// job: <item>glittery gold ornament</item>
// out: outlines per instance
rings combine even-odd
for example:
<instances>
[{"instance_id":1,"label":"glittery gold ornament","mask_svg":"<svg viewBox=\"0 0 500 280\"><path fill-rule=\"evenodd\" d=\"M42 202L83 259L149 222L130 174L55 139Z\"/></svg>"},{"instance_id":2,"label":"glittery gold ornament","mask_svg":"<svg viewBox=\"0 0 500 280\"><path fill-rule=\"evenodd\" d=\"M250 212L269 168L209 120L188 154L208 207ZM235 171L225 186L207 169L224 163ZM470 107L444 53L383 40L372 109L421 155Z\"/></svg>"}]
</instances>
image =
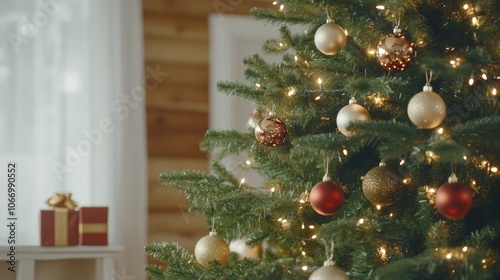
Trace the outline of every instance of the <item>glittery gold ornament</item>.
<instances>
[{"instance_id":1,"label":"glittery gold ornament","mask_svg":"<svg viewBox=\"0 0 500 280\"><path fill-rule=\"evenodd\" d=\"M363 193L368 200L375 205L379 205L384 206L389 205L395 202L399 199L402 194L403 189L400 178L395 174L387 167L386 167L384 162L381 162L379 167L376 167L367 172L363 179L362 184Z\"/></svg>"},{"instance_id":2,"label":"glittery gold ornament","mask_svg":"<svg viewBox=\"0 0 500 280\"><path fill-rule=\"evenodd\" d=\"M429 85L425 85L422 92L418 93L409 101L408 106L407 112L409 117L413 124L419 127L426 129L431 129L435 128L441 124L444 119L446 115L446 107L445 103L441 97L436 93L432 91L432 87Z\"/></svg>"},{"instance_id":3,"label":"glittery gold ornament","mask_svg":"<svg viewBox=\"0 0 500 280\"><path fill-rule=\"evenodd\" d=\"M274 115L274 113L270 113L269 116L262 118L257 124L254 129L255 136L257 141L262 144L266 146L274 147L281 144L285 142L287 133L286 125L283 121Z\"/></svg>"},{"instance_id":4,"label":"glittery gold ornament","mask_svg":"<svg viewBox=\"0 0 500 280\"><path fill-rule=\"evenodd\" d=\"M369 113L366 108L356 103L356 99L354 97L349 101L349 105L344 106L338 113L336 120L337 126L339 130L343 135L348 136L352 135L353 133L346 129L353 122L367 121L371 118Z\"/></svg>"},{"instance_id":5,"label":"glittery gold ornament","mask_svg":"<svg viewBox=\"0 0 500 280\"><path fill-rule=\"evenodd\" d=\"M340 269L335 266L334 265L332 261L329 260L324 262L324 266L319 268L312 273L308 279L311 280L348 280L350 279L344 271Z\"/></svg>"},{"instance_id":6,"label":"glittery gold ornament","mask_svg":"<svg viewBox=\"0 0 500 280\"><path fill-rule=\"evenodd\" d=\"M394 29L394 33L384 36L379 43L377 50L377 57L381 66L390 71L403 71L413 60L416 54L414 46L414 43L407 38L401 33L401 29L397 27Z\"/></svg>"},{"instance_id":7,"label":"glittery gold ornament","mask_svg":"<svg viewBox=\"0 0 500 280\"><path fill-rule=\"evenodd\" d=\"M345 30L341 27L333 22L331 18L328 18L326 23L318 28L315 34L315 44L318 49L324 54L329 55L334 55L341 51L344 47L346 43L346 37Z\"/></svg>"},{"instance_id":8,"label":"glittery gold ornament","mask_svg":"<svg viewBox=\"0 0 500 280\"><path fill-rule=\"evenodd\" d=\"M195 255L196 259L201 265L206 266L212 261L217 261L221 264L226 266L229 254L229 247L225 240L217 236L217 232L213 231L209 235L202 238L198 241L195 247Z\"/></svg>"}]
</instances>

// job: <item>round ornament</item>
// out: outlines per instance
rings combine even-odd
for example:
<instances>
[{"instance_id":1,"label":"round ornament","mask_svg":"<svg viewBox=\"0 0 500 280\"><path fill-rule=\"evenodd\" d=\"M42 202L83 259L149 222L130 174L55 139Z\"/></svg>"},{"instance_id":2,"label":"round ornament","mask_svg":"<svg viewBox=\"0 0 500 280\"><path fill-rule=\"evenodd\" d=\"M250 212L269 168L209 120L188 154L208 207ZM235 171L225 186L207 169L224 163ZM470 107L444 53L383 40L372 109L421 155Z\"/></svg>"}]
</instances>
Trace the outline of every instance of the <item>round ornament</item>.
<instances>
[{"instance_id":1,"label":"round ornament","mask_svg":"<svg viewBox=\"0 0 500 280\"><path fill-rule=\"evenodd\" d=\"M414 96L413 96L409 102L407 110L408 116L413 124L419 127L426 129L431 129L435 128L441 124L444 119L446 115L446 107L445 103L441 97L436 93L432 91L432 87L428 85L423 87L423 91L418 93Z\"/></svg>"},{"instance_id":2,"label":"round ornament","mask_svg":"<svg viewBox=\"0 0 500 280\"><path fill-rule=\"evenodd\" d=\"M265 146L274 147L281 144L285 142L287 134L286 124L272 113L270 113L269 116L260 119L254 129L255 136L257 141Z\"/></svg>"},{"instance_id":3,"label":"round ornament","mask_svg":"<svg viewBox=\"0 0 500 280\"><path fill-rule=\"evenodd\" d=\"M439 212L444 216L451 219L456 219L464 217L468 212L472 205L472 195L468 187L464 184L458 182L458 179L454 173L449 178L448 183L443 184L436 193L435 200L436 206Z\"/></svg>"},{"instance_id":4,"label":"round ornament","mask_svg":"<svg viewBox=\"0 0 500 280\"><path fill-rule=\"evenodd\" d=\"M247 123L247 127L251 129L255 129L255 127L260 119L265 116L265 113L263 111L259 110L254 110L252 114L250 115L248 120Z\"/></svg>"},{"instance_id":5,"label":"round ornament","mask_svg":"<svg viewBox=\"0 0 500 280\"><path fill-rule=\"evenodd\" d=\"M350 279L344 271L340 269L335 266L334 265L332 261L325 261L323 266L313 272L308 279L311 280L348 280Z\"/></svg>"},{"instance_id":6,"label":"round ornament","mask_svg":"<svg viewBox=\"0 0 500 280\"><path fill-rule=\"evenodd\" d=\"M399 199L402 194L403 189L402 187L400 178L395 174L387 167L386 167L384 162L381 162L379 166L374 168L367 172L363 179L362 184L362 188L364 195L372 204L384 206L389 205L395 202Z\"/></svg>"},{"instance_id":7,"label":"round ornament","mask_svg":"<svg viewBox=\"0 0 500 280\"><path fill-rule=\"evenodd\" d=\"M309 200L310 204L314 211L321 215L326 216L330 216L334 214L340 210L344 203L344 195L343 191L336 183L329 181L331 179L327 176L325 176L322 182L316 184L311 190L309 196Z\"/></svg>"},{"instance_id":8,"label":"round ornament","mask_svg":"<svg viewBox=\"0 0 500 280\"><path fill-rule=\"evenodd\" d=\"M347 131L347 127L353 122L367 121L371 119L369 112L362 105L356 104L356 100L354 97L350 99L349 104L345 106L338 112L336 120L337 126L339 130L343 135L348 136L354 134L348 130Z\"/></svg>"},{"instance_id":9,"label":"round ornament","mask_svg":"<svg viewBox=\"0 0 500 280\"><path fill-rule=\"evenodd\" d=\"M217 261L221 264L226 266L228 258L230 252L229 247L225 240L217 236L217 232L213 231L210 234L200 239L195 246L195 256L197 261L203 266L208 266L209 262L213 261Z\"/></svg>"},{"instance_id":10,"label":"round ornament","mask_svg":"<svg viewBox=\"0 0 500 280\"><path fill-rule=\"evenodd\" d=\"M377 48L377 57L381 66L386 69L390 71L403 71L413 60L416 54L414 43L407 38L401 33L401 29L397 28L394 29L394 33L386 35L381 40Z\"/></svg>"},{"instance_id":11,"label":"round ornament","mask_svg":"<svg viewBox=\"0 0 500 280\"><path fill-rule=\"evenodd\" d=\"M240 239L234 240L230 242L229 247L230 251L238 253L241 259L246 258L262 258L263 254L263 246L261 245L256 245L252 247L250 247L246 244L248 240L249 239L245 237Z\"/></svg>"},{"instance_id":12,"label":"round ornament","mask_svg":"<svg viewBox=\"0 0 500 280\"><path fill-rule=\"evenodd\" d=\"M334 23L331 18L328 18L326 23L319 27L316 32L314 41L316 46L323 54L330 55L334 55L341 51L344 47L346 43L346 34L344 29L338 25Z\"/></svg>"}]
</instances>

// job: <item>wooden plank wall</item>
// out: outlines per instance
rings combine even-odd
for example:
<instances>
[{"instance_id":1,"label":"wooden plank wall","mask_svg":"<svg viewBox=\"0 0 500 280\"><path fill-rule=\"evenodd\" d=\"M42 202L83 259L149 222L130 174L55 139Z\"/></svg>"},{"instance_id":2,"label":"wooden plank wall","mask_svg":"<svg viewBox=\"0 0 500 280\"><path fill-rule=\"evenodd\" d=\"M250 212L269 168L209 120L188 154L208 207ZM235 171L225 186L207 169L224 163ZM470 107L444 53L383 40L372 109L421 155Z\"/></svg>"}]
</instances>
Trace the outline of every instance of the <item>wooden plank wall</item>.
<instances>
[{"instance_id":1,"label":"wooden plank wall","mask_svg":"<svg viewBox=\"0 0 500 280\"><path fill-rule=\"evenodd\" d=\"M208 90L209 48L208 15L214 13L248 14L251 7L258 6L272 6L272 1L238 0L143 0L145 55L145 66L169 73L158 87L147 92L147 122L149 165L149 218L148 225L149 242L173 241L178 242L186 249L193 251L196 243L201 237L207 234L207 228L203 217L187 214L188 201L175 189L162 186L158 183L158 176L162 171L187 169L208 170L207 156L199 151L199 142L203 139L208 126Z\"/></svg>"}]
</instances>

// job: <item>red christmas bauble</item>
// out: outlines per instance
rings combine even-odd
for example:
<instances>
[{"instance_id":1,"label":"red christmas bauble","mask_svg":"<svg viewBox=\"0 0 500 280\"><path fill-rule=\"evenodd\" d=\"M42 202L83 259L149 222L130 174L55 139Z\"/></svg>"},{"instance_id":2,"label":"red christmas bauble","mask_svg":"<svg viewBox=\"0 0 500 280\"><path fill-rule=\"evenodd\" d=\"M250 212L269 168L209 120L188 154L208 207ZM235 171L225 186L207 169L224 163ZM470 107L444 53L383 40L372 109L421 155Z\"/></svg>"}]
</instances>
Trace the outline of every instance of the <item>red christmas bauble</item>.
<instances>
[{"instance_id":1,"label":"red christmas bauble","mask_svg":"<svg viewBox=\"0 0 500 280\"><path fill-rule=\"evenodd\" d=\"M311 207L320 215L329 216L334 214L340 210L344 203L344 194L341 188L337 184L330 181L324 181L315 185L311 190L309 195L309 199Z\"/></svg>"},{"instance_id":2,"label":"red christmas bauble","mask_svg":"<svg viewBox=\"0 0 500 280\"><path fill-rule=\"evenodd\" d=\"M468 187L462 183L456 182L452 182L450 183L446 183L441 186L436 193L435 200L436 206L439 212L446 217L452 219L462 218L467 214L471 207L472 203L472 195Z\"/></svg>"}]
</instances>

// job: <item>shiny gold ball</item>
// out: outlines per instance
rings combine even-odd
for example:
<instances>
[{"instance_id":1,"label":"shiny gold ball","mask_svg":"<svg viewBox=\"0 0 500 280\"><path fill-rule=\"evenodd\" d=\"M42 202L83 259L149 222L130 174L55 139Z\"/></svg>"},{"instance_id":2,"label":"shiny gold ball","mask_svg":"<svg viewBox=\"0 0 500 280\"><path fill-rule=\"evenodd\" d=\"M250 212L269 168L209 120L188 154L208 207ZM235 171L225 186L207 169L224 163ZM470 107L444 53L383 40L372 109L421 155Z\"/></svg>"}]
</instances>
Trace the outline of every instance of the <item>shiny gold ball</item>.
<instances>
[{"instance_id":1,"label":"shiny gold ball","mask_svg":"<svg viewBox=\"0 0 500 280\"><path fill-rule=\"evenodd\" d=\"M370 115L366 108L358 104L353 103L345 106L338 112L336 120L337 126L339 130L343 135L348 136L354 134L346 128L353 122L367 121L371 119Z\"/></svg>"},{"instance_id":2,"label":"shiny gold ball","mask_svg":"<svg viewBox=\"0 0 500 280\"><path fill-rule=\"evenodd\" d=\"M326 21L328 22L318 28L315 34L315 44L319 51L327 55L334 55L341 51L345 47L346 41L346 37L345 30L338 25L332 22Z\"/></svg>"},{"instance_id":3,"label":"shiny gold ball","mask_svg":"<svg viewBox=\"0 0 500 280\"><path fill-rule=\"evenodd\" d=\"M286 124L280 119L273 115L271 115L261 119L257 124L254 129L254 133L257 141L265 146L274 147L281 144L285 142L287 134Z\"/></svg>"},{"instance_id":4,"label":"shiny gold ball","mask_svg":"<svg viewBox=\"0 0 500 280\"><path fill-rule=\"evenodd\" d=\"M408 116L413 124L421 128L428 129L432 129L438 127L446 117L446 106L444 101L437 93L433 92L431 87L426 86L422 92L416 94L409 102L407 110Z\"/></svg>"},{"instance_id":5,"label":"shiny gold ball","mask_svg":"<svg viewBox=\"0 0 500 280\"><path fill-rule=\"evenodd\" d=\"M309 280L348 280L350 279L344 271L332 265L330 266L331 265L327 266L324 266L319 268L312 273L308 279Z\"/></svg>"},{"instance_id":6,"label":"shiny gold ball","mask_svg":"<svg viewBox=\"0 0 500 280\"><path fill-rule=\"evenodd\" d=\"M403 189L400 178L395 174L386 166L380 166L374 168L367 172L363 179L362 184L363 192L365 196L372 204L384 206L389 205L397 201L400 197L402 195Z\"/></svg>"},{"instance_id":7,"label":"shiny gold ball","mask_svg":"<svg viewBox=\"0 0 500 280\"><path fill-rule=\"evenodd\" d=\"M211 232L210 234L200 239L197 243L195 247L195 255L196 259L200 264L204 266L208 266L209 262L213 261L217 261L221 264L226 266L229 254L229 247L225 240L217 236L216 232Z\"/></svg>"},{"instance_id":8,"label":"shiny gold ball","mask_svg":"<svg viewBox=\"0 0 500 280\"><path fill-rule=\"evenodd\" d=\"M404 36L399 30L395 30L395 33L389 34L383 37L379 43L377 50L377 57L381 66L390 71L401 71L405 70L408 65L412 62L416 54L414 43Z\"/></svg>"}]
</instances>

